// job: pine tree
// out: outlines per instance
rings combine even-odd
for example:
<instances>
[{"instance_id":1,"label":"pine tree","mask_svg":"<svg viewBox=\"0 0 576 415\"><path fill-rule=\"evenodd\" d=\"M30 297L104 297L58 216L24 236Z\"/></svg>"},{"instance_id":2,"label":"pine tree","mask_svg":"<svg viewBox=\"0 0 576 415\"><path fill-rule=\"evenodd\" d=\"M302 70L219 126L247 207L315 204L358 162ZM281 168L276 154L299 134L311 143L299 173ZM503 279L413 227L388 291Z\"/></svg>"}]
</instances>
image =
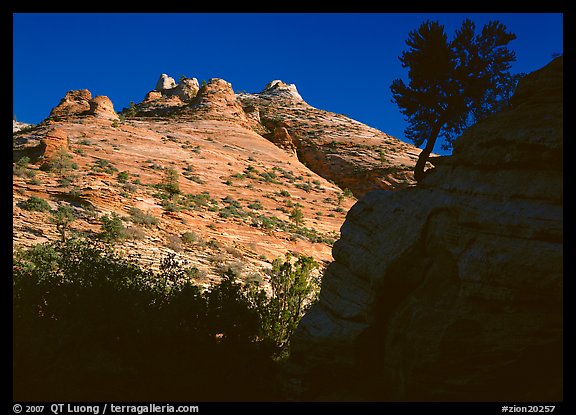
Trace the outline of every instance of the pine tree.
<instances>
[{"instance_id":1,"label":"pine tree","mask_svg":"<svg viewBox=\"0 0 576 415\"><path fill-rule=\"evenodd\" d=\"M510 74L511 62L515 61L515 53L507 48L508 43L516 38L515 34L508 32L505 26L497 21L488 22L479 34L475 34L475 24L467 18L449 42L443 26L437 22L425 21L417 30L410 32L406 43L410 48L399 57L403 68L408 68L409 85L398 78L391 83L392 101L397 104L409 123L408 127L405 131L406 136L418 146L426 142L426 146L421 153L414 169L414 177L418 182L423 178L425 165L438 137L444 136L444 149L449 149L454 138L470 125L505 107L521 75Z\"/></svg>"}]
</instances>

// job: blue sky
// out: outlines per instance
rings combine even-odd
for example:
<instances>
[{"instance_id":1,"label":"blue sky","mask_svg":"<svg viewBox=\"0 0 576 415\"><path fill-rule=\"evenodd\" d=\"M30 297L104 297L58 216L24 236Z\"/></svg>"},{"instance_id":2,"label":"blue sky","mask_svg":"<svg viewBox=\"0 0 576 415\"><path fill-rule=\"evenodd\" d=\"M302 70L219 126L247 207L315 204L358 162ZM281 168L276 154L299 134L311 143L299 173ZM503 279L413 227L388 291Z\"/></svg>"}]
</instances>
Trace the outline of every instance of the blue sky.
<instances>
[{"instance_id":1,"label":"blue sky","mask_svg":"<svg viewBox=\"0 0 576 415\"><path fill-rule=\"evenodd\" d=\"M276 79L295 84L303 98L314 107L344 114L403 140L407 124L395 104L391 103L390 85L393 79L407 77L397 58L406 47L405 41L409 32L417 28L426 19L436 20L445 25L449 39L465 17L471 18L479 28L490 20L499 20L518 36L509 46L518 54L512 72L530 72L547 64L555 53L563 53L563 17L561 13L217 13L37 13L14 13L13 19L13 114L21 122L40 123L68 90L87 88L95 95L108 95L118 111L132 102L141 102L148 91L152 90L160 74L165 73L177 79L182 75L199 79L222 78L231 83L235 91L258 92L270 81Z\"/></svg>"}]
</instances>

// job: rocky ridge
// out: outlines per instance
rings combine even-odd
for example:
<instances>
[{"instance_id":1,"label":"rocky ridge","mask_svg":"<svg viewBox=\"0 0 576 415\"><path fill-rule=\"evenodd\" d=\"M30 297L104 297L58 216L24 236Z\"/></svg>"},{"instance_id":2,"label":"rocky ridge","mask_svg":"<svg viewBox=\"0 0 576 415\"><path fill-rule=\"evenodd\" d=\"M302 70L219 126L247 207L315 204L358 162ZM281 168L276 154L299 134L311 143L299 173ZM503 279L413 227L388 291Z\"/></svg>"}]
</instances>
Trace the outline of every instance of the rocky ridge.
<instances>
[{"instance_id":1,"label":"rocky ridge","mask_svg":"<svg viewBox=\"0 0 576 415\"><path fill-rule=\"evenodd\" d=\"M192 98L185 99L156 90L149 92L144 101L134 106L135 114L141 117L168 117L173 119L190 120L210 119L231 122L252 130L275 143L290 153L294 153L306 166L317 174L336 183L341 189L349 189L357 198L371 190L380 189L391 190L410 186L414 184L412 169L420 152L418 148L403 142L383 132L354 120L346 116L315 108L304 101L294 84L288 84L280 80L270 81L260 93L235 93L231 84L222 79L214 78L204 84ZM182 85L161 77L158 83L168 82L168 91L177 89ZM278 134L284 135L279 141ZM291 142L286 141L289 135Z\"/></svg>"},{"instance_id":2,"label":"rocky ridge","mask_svg":"<svg viewBox=\"0 0 576 415\"><path fill-rule=\"evenodd\" d=\"M73 207L78 219L72 223L71 234L95 235L99 233L103 216L115 213L122 217L127 236L116 243L117 248L137 256L147 265L157 264L161 257L172 253L198 270L198 281L209 284L217 279L222 267L231 266L244 269L242 274L263 279L272 259L293 251L305 253L324 263L331 260L331 245L337 238L346 212L355 199L333 180L314 173L298 159L306 152L299 145L302 140L297 130L268 123L275 100L287 99L304 106L298 118L307 125L315 124L316 110L304 103L295 87L276 80L270 83L252 100L266 99L268 107L264 112L264 124L260 118L260 110L235 93L230 83L218 78L211 79L199 89L196 78L183 78L179 83L162 74L155 88L147 93L143 101L116 113L112 102L105 96L93 97L89 90L69 91L52 110L48 118L36 126L13 134L14 165L13 240L16 248L59 238L56 228L49 220L49 212L24 210L24 202L34 195L47 200L52 210L63 204ZM371 128L339 115L338 138L355 144L356 132ZM170 200L160 189L168 169L176 170L180 194ZM416 155L417 150L394 139L394 157L401 157L405 148ZM291 218L292 210L302 209L304 221L296 227ZM325 140L330 140L329 119L324 119ZM359 126L360 130L345 131L347 125ZM385 133L374 133L374 139Z\"/></svg>"},{"instance_id":3,"label":"rocky ridge","mask_svg":"<svg viewBox=\"0 0 576 415\"><path fill-rule=\"evenodd\" d=\"M13 120L13 133L16 133L20 131L21 130L32 127L34 126L31 124L20 122Z\"/></svg>"},{"instance_id":4,"label":"rocky ridge","mask_svg":"<svg viewBox=\"0 0 576 415\"><path fill-rule=\"evenodd\" d=\"M335 182L343 189L350 189L356 197L360 197L369 191L378 189L391 190L414 185L412 170L421 150L405 143L383 132L354 120L344 115L315 108L304 101L294 85L275 80L266 85L262 92L256 94L240 93L236 95L244 107L265 129L262 135L274 142L278 142L278 133L285 131L291 138L292 144L286 145L286 139L280 140L289 153L295 150L299 159L314 172Z\"/></svg>"},{"instance_id":5,"label":"rocky ridge","mask_svg":"<svg viewBox=\"0 0 576 415\"><path fill-rule=\"evenodd\" d=\"M292 370L299 383L299 398L309 400L473 401L562 401L563 295L563 79L562 58L557 58L544 68L525 77L514 95L512 107L473 126L456 141L453 156L436 158L436 167L417 187L391 192L374 191L365 195L350 210L333 249L334 260L324 274L320 300L303 319L292 340Z\"/></svg>"}]
</instances>

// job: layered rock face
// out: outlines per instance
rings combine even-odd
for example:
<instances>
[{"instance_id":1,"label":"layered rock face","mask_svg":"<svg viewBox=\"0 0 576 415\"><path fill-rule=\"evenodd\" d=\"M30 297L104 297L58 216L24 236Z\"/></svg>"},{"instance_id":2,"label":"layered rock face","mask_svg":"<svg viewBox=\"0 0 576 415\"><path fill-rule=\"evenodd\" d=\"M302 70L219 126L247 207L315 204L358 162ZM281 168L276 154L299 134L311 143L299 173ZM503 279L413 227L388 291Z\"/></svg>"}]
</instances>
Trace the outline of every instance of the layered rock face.
<instances>
[{"instance_id":1,"label":"layered rock face","mask_svg":"<svg viewBox=\"0 0 576 415\"><path fill-rule=\"evenodd\" d=\"M56 107L52 109L48 118L52 120L82 117L89 115L99 118L114 120L118 120L118 116L110 99L106 96L97 96L92 99L92 93L86 89L81 90L69 90Z\"/></svg>"},{"instance_id":2,"label":"layered rock face","mask_svg":"<svg viewBox=\"0 0 576 415\"><path fill-rule=\"evenodd\" d=\"M154 89L147 93L143 101L135 106L138 116L158 117L173 116L178 110L187 106L196 96L200 88L197 78L184 78L178 83L171 77L166 74L162 74L158 80Z\"/></svg>"},{"instance_id":3,"label":"layered rock face","mask_svg":"<svg viewBox=\"0 0 576 415\"><path fill-rule=\"evenodd\" d=\"M176 85L174 78L170 77L166 74L161 74L161 75L156 85L155 90L161 92L174 88Z\"/></svg>"},{"instance_id":4,"label":"layered rock face","mask_svg":"<svg viewBox=\"0 0 576 415\"><path fill-rule=\"evenodd\" d=\"M104 96L97 96L89 101L90 108L89 113L95 117L114 120L118 120L119 118L118 114L117 114L111 101L108 97Z\"/></svg>"},{"instance_id":5,"label":"layered rock face","mask_svg":"<svg viewBox=\"0 0 576 415\"><path fill-rule=\"evenodd\" d=\"M279 147L291 154L295 154L297 148L294 143L292 138L285 127L277 126L272 134L266 136L269 140Z\"/></svg>"},{"instance_id":6,"label":"layered rock face","mask_svg":"<svg viewBox=\"0 0 576 415\"><path fill-rule=\"evenodd\" d=\"M341 238L333 247L334 262L329 265L323 280L320 300L303 319L292 340L292 362L302 384L304 399L362 399L408 401L562 401L563 303L563 156L562 57L522 80L512 101L512 107L473 126L457 140L453 156L435 160L436 168L416 187L393 192L377 191L369 193L352 207L341 230Z\"/></svg>"},{"instance_id":7,"label":"layered rock face","mask_svg":"<svg viewBox=\"0 0 576 415\"><path fill-rule=\"evenodd\" d=\"M90 101L92 98L91 92L86 89L82 90L72 90L66 93L57 106L53 108L48 118L75 116L86 113L90 110Z\"/></svg>"},{"instance_id":8,"label":"layered rock face","mask_svg":"<svg viewBox=\"0 0 576 415\"><path fill-rule=\"evenodd\" d=\"M200 87L196 78L185 78L173 89L173 94L177 96L184 101L189 101L195 97L199 91Z\"/></svg>"},{"instance_id":9,"label":"layered rock face","mask_svg":"<svg viewBox=\"0 0 576 415\"><path fill-rule=\"evenodd\" d=\"M263 128L261 134L280 147L291 153L295 151L299 159L316 173L331 180L343 189L350 189L357 198L372 190L381 189L396 189L406 187L414 184L412 169L421 150L374 128L368 126L343 115L315 108L304 101L294 84L288 84L278 79L268 83L261 92L255 94L239 93L237 97L248 117ZM287 144L286 137L290 137L291 144Z\"/></svg>"},{"instance_id":10,"label":"layered rock face","mask_svg":"<svg viewBox=\"0 0 576 415\"><path fill-rule=\"evenodd\" d=\"M199 91L195 98L191 101L188 107L179 114L182 116L194 119L206 119L231 122L246 128L257 130L257 121L252 117L247 116L230 83L220 78L211 78Z\"/></svg>"},{"instance_id":11,"label":"layered rock face","mask_svg":"<svg viewBox=\"0 0 576 415\"><path fill-rule=\"evenodd\" d=\"M159 92L160 94L153 95L157 98L163 96L167 97L176 96L182 101L185 102L189 101L197 95L199 88L198 80L195 78L183 78L179 84L171 77L165 74L162 74L156 85L155 90L150 92L149 95L153 92Z\"/></svg>"},{"instance_id":12,"label":"layered rock face","mask_svg":"<svg viewBox=\"0 0 576 415\"><path fill-rule=\"evenodd\" d=\"M267 84L261 94L265 95L276 96L282 95L288 98L299 100L303 101L303 100L296 87L295 84L288 84L280 80L273 80Z\"/></svg>"},{"instance_id":13,"label":"layered rock face","mask_svg":"<svg viewBox=\"0 0 576 415\"><path fill-rule=\"evenodd\" d=\"M43 149L43 156L45 161L51 160L57 156L60 151L69 151L68 142L68 136L66 130L58 127L54 127L48 131L41 141L41 146Z\"/></svg>"},{"instance_id":14,"label":"layered rock face","mask_svg":"<svg viewBox=\"0 0 576 415\"><path fill-rule=\"evenodd\" d=\"M238 102L237 102L235 94L231 84L223 79L216 78L212 78L199 92L196 100L192 105L197 108L210 108L215 107L220 108L231 107L235 107L236 111L242 112L242 108Z\"/></svg>"},{"instance_id":15,"label":"layered rock face","mask_svg":"<svg viewBox=\"0 0 576 415\"><path fill-rule=\"evenodd\" d=\"M16 133L24 129L28 128L32 126L32 124L24 123L13 120L13 133Z\"/></svg>"},{"instance_id":16,"label":"layered rock face","mask_svg":"<svg viewBox=\"0 0 576 415\"><path fill-rule=\"evenodd\" d=\"M249 129L266 138L289 154L294 155L315 173L332 181L342 189L349 189L357 198L369 191L377 189L396 189L414 185L412 170L421 150L381 131L354 120L344 115L318 109L305 102L295 85L278 80L270 81L260 93L235 93L230 83L222 79L212 78L200 88L196 78L183 78L178 84L166 74L162 74L154 90L147 93L143 101L135 105L133 111L123 110L124 117L151 118L167 118L190 121L209 120L231 123Z\"/></svg>"}]
</instances>

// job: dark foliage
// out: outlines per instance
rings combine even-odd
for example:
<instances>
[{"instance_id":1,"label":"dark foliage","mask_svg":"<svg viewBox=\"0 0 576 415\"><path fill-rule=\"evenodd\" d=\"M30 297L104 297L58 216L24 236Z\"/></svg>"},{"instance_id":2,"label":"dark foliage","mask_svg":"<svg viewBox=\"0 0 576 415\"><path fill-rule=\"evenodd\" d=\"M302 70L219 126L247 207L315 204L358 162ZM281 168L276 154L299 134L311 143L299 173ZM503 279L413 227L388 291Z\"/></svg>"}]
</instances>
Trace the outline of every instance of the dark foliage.
<instances>
[{"instance_id":1,"label":"dark foliage","mask_svg":"<svg viewBox=\"0 0 576 415\"><path fill-rule=\"evenodd\" d=\"M475 34L475 24L467 18L449 42L443 26L437 22L426 21L417 30L410 32L406 43L410 48L399 57L403 67L408 69L409 85L400 79L394 80L391 85L393 100L410 123L405 132L406 136L418 146L427 143L416 165L415 176L417 180L421 180L426 161L433 148L438 136L444 137L444 149L451 148L452 140L472 124L505 107L521 75L510 74L511 62L515 61L515 53L507 48L508 43L517 37L508 31L503 24L497 21L487 23L479 34Z\"/></svg>"},{"instance_id":2,"label":"dark foliage","mask_svg":"<svg viewBox=\"0 0 576 415\"><path fill-rule=\"evenodd\" d=\"M13 380L14 400L100 400L167 401L174 400L197 401L256 401L281 399L277 384L277 356L306 307L298 310L300 315L289 320L290 327L271 328L270 316L278 316L277 305L302 301L271 299L256 285L241 285L232 269L225 270L222 282L209 289L202 289L191 281L188 270L172 256L162 259L158 272L143 268L132 259L120 256L110 245L96 240L69 240L65 242L38 245L15 253L13 271L13 315L14 331ZM289 290L291 277L297 290L310 294L305 280L313 265L310 259L302 259L305 269L295 265L299 275L288 275L283 284Z\"/></svg>"},{"instance_id":3,"label":"dark foliage","mask_svg":"<svg viewBox=\"0 0 576 415\"><path fill-rule=\"evenodd\" d=\"M34 211L45 212L50 210L50 206L47 201L39 197L36 196L32 196L24 201L20 202L20 208L30 211Z\"/></svg>"}]
</instances>

